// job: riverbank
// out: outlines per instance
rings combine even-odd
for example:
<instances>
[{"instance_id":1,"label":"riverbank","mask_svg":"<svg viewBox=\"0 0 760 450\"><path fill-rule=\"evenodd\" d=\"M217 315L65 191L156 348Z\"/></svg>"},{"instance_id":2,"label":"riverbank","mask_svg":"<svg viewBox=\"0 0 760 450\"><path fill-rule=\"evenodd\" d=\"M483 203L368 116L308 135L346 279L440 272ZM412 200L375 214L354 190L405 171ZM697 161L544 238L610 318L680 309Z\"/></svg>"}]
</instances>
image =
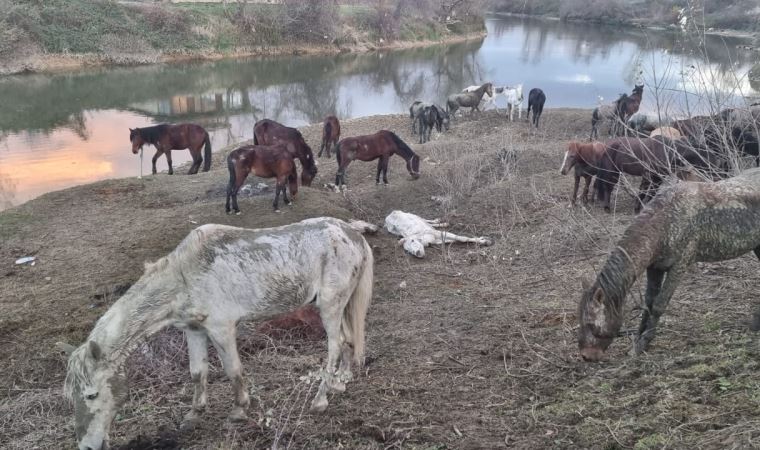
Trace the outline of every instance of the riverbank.
<instances>
[{"instance_id":1,"label":"riverbank","mask_svg":"<svg viewBox=\"0 0 760 450\"><path fill-rule=\"evenodd\" d=\"M90 66L119 65L136 65L204 59L210 60L254 56L298 54L326 54L403 48L453 42L485 37L485 29L482 17L467 16L467 20L449 21L412 9L401 15L392 15L381 7L343 6L333 5L312 9L307 4L291 1L275 4L249 4L240 6L217 3L197 3L157 4L103 0L53 0L42 4L7 0L8 7L0 11L0 23L4 30L0 40L0 75L68 70Z\"/></svg>"},{"instance_id":2,"label":"riverbank","mask_svg":"<svg viewBox=\"0 0 760 450\"><path fill-rule=\"evenodd\" d=\"M560 2L553 0L539 0L528 2L513 0L502 0L497 6L495 14L502 15L530 17L546 19L620 26L620 25L659 30L673 30L681 32L685 26L688 33L703 34L753 39L755 47L760 47L760 27L760 10L755 2L748 0L733 0L726 2L708 1L691 11L692 4L677 0L669 0L657 2L645 0L633 8L615 0L589 1L571 0Z\"/></svg>"},{"instance_id":3,"label":"riverbank","mask_svg":"<svg viewBox=\"0 0 760 450\"><path fill-rule=\"evenodd\" d=\"M240 197L241 216L226 216L223 210L227 175L224 160L229 148L214 154L211 172L196 174L109 180L50 193L0 214L0 448L56 448L73 442L72 410L61 394L66 365L53 348L56 341L83 342L98 317L142 274L143 264L169 253L193 228L208 222L250 227L277 226L316 216L363 219L379 225L394 208L449 222L452 233L492 237L494 246L455 245L428 249L426 259L409 258L386 232L367 237L375 252L375 290L369 315L367 365L341 395L334 396L325 415L300 414L315 389L300 377L317 369L324 356L324 342L287 337L272 340L255 333L253 324L240 324L240 349L252 396L248 422L238 426L225 421L230 406L230 386L212 350L208 409L198 429L181 433L177 427L191 404L192 390L181 332L162 331L137 350L126 365L131 394L111 429L113 449L147 448L161 440L162 448L269 448L286 440L295 448L498 448L635 448L748 446L750 431L759 420L755 376L758 364L756 340L744 325L753 307L756 258L696 266L689 271L664 316L650 353L634 359L627 357L628 343L620 337L612 346L607 362L586 365L576 357L576 311L582 277L593 277L615 241L632 219L632 199L621 190L616 214L604 214L596 206L567 208L572 179L557 174L567 140L587 138L590 110L545 109L539 131L491 111L454 120L451 130L422 145L416 143L406 115L372 116L342 122L343 137L389 129L397 132L421 156L421 178L412 181L401 158L390 158L389 186L375 186L375 163L353 162L347 169L348 192L339 195L321 185L333 181L336 163L322 158L313 187L301 189L294 205L273 213L271 181L249 178L248 183L266 182L268 191ZM311 148L319 148L320 124L300 128ZM636 327L637 312L627 311L625 329ZM13 264L21 256L36 256L35 266Z\"/></svg>"}]
</instances>

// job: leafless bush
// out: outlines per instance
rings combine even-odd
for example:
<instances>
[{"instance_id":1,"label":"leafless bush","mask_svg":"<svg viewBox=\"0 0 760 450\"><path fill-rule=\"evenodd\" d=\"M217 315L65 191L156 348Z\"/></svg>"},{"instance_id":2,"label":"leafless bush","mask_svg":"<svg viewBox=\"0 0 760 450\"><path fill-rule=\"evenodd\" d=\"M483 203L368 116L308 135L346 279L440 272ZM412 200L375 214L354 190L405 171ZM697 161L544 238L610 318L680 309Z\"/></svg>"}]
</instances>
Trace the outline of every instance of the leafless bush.
<instances>
[{"instance_id":1,"label":"leafless bush","mask_svg":"<svg viewBox=\"0 0 760 450\"><path fill-rule=\"evenodd\" d=\"M283 25L289 37L301 40L327 39L332 40L336 33L339 13L337 2L330 0L284 0Z\"/></svg>"},{"instance_id":2,"label":"leafless bush","mask_svg":"<svg viewBox=\"0 0 760 450\"><path fill-rule=\"evenodd\" d=\"M164 32L172 32L179 33L188 31L189 27L188 18L189 16L175 9L168 8L160 5L152 5L150 6L141 6L140 12L146 22L154 29Z\"/></svg>"},{"instance_id":3,"label":"leafless bush","mask_svg":"<svg viewBox=\"0 0 760 450\"><path fill-rule=\"evenodd\" d=\"M559 10L560 17L564 19L578 20L601 21L607 22L611 21L615 21L625 17L629 7L618 0L566 0L561 3Z\"/></svg>"}]
</instances>

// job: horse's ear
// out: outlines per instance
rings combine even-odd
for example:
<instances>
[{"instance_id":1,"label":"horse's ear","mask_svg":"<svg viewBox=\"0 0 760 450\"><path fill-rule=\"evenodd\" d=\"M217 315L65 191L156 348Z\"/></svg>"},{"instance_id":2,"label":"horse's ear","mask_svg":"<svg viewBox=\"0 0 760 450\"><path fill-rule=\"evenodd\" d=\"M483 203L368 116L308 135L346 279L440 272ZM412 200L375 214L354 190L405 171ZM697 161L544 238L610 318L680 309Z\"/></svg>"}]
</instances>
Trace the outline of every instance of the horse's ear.
<instances>
[{"instance_id":1,"label":"horse's ear","mask_svg":"<svg viewBox=\"0 0 760 450\"><path fill-rule=\"evenodd\" d=\"M134 132L135 130L136 129L129 128L130 133L131 132Z\"/></svg>"},{"instance_id":2,"label":"horse's ear","mask_svg":"<svg viewBox=\"0 0 760 450\"><path fill-rule=\"evenodd\" d=\"M603 305L604 303L604 293L602 289L601 288L597 288L594 292L592 296L592 300L597 304L599 305Z\"/></svg>"},{"instance_id":3,"label":"horse's ear","mask_svg":"<svg viewBox=\"0 0 760 450\"><path fill-rule=\"evenodd\" d=\"M97 343L96 341L92 340L90 342L89 340L88 350L89 354L92 358L93 360L97 361L101 359L102 355L102 351L100 347Z\"/></svg>"}]
</instances>

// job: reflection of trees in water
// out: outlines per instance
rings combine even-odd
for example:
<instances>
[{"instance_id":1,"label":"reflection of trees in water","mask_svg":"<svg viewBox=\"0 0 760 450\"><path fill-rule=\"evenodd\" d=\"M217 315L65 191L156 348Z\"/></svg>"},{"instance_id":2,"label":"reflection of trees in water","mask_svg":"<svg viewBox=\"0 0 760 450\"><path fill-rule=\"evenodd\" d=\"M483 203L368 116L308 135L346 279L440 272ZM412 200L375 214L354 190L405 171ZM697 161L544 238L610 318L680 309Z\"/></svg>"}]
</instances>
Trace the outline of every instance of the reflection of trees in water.
<instances>
[{"instance_id":1,"label":"reflection of trees in water","mask_svg":"<svg viewBox=\"0 0 760 450\"><path fill-rule=\"evenodd\" d=\"M523 38L521 60L527 63L536 63L541 61L545 55L547 42L573 42L573 50L571 57L574 62L591 63L593 59L607 60L621 44L632 44L642 50L655 50L664 49L677 56L706 60L716 65L723 71L734 70L733 63L749 64L757 57L752 52L738 49L737 45L746 42L740 38L734 38L715 36L696 36L675 32L669 32L596 24L551 21L528 18L505 18L488 22L489 32L498 37L517 30Z\"/></svg>"},{"instance_id":2,"label":"reflection of trees in water","mask_svg":"<svg viewBox=\"0 0 760 450\"><path fill-rule=\"evenodd\" d=\"M0 210L4 210L13 206L13 201L15 198L16 187L16 183L6 174L0 173Z\"/></svg>"}]
</instances>

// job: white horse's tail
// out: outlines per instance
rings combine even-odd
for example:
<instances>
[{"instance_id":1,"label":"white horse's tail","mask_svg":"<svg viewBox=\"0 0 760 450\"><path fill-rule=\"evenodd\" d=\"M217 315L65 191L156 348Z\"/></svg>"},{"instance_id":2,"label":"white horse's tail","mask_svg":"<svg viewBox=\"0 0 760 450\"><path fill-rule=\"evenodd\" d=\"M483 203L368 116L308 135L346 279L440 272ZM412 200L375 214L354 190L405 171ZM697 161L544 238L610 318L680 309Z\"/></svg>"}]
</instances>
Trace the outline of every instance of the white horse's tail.
<instances>
[{"instance_id":1,"label":"white horse's tail","mask_svg":"<svg viewBox=\"0 0 760 450\"><path fill-rule=\"evenodd\" d=\"M372 250L368 243L365 240L364 247L366 257L362 271L357 284L344 311L341 327L344 341L353 345L353 357L354 363L360 366L364 364L365 336L365 323L367 312L371 302L373 287L373 270L374 260Z\"/></svg>"}]
</instances>

